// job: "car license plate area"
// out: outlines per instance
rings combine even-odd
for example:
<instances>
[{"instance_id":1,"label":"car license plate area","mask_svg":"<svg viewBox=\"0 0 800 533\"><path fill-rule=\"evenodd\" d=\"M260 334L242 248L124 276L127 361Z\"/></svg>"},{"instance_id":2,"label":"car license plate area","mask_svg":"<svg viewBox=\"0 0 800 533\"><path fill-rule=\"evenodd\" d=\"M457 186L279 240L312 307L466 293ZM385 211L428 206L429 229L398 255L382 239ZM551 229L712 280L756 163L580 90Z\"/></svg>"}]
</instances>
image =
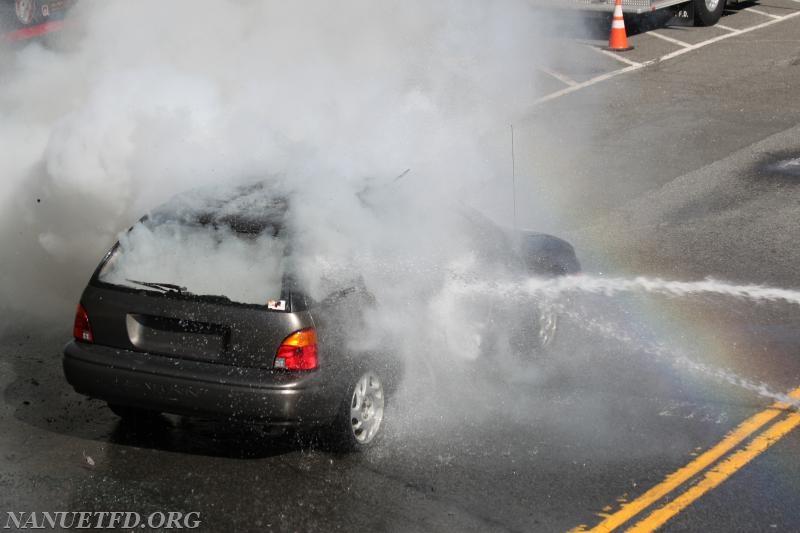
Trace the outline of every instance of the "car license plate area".
<instances>
[{"instance_id":1,"label":"car license plate area","mask_svg":"<svg viewBox=\"0 0 800 533\"><path fill-rule=\"evenodd\" d=\"M225 352L230 334L228 329L219 325L182 319L136 314L128 314L125 319L129 339L132 345L137 349L151 353L205 360L217 360Z\"/></svg>"}]
</instances>

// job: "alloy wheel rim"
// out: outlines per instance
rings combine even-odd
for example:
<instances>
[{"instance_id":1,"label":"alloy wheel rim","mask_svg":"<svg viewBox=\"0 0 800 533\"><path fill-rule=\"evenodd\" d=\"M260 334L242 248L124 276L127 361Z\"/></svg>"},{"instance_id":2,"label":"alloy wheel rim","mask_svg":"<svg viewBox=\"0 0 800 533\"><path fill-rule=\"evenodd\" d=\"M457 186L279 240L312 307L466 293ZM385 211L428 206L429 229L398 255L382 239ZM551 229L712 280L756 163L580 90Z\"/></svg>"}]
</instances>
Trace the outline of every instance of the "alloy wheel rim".
<instances>
[{"instance_id":1,"label":"alloy wheel rim","mask_svg":"<svg viewBox=\"0 0 800 533\"><path fill-rule=\"evenodd\" d=\"M709 12L712 12L716 10L719 4L720 0L705 0L705 4L706 8Z\"/></svg>"},{"instance_id":2,"label":"alloy wheel rim","mask_svg":"<svg viewBox=\"0 0 800 533\"><path fill-rule=\"evenodd\" d=\"M552 343L557 329L557 314L551 309L546 307L540 309L538 332L538 339L540 347L545 347Z\"/></svg>"},{"instance_id":3,"label":"alloy wheel rim","mask_svg":"<svg viewBox=\"0 0 800 533\"><path fill-rule=\"evenodd\" d=\"M382 421L384 408L384 391L379 378L373 372L368 372L357 381L350 402L350 415L351 429L354 439L361 444L367 444L373 440L378 432Z\"/></svg>"},{"instance_id":4,"label":"alloy wheel rim","mask_svg":"<svg viewBox=\"0 0 800 533\"><path fill-rule=\"evenodd\" d=\"M34 0L15 0L15 13L18 19L24 24L28 24L32 22L34 18L35 3Z\"/></svg>"}]
</instances>

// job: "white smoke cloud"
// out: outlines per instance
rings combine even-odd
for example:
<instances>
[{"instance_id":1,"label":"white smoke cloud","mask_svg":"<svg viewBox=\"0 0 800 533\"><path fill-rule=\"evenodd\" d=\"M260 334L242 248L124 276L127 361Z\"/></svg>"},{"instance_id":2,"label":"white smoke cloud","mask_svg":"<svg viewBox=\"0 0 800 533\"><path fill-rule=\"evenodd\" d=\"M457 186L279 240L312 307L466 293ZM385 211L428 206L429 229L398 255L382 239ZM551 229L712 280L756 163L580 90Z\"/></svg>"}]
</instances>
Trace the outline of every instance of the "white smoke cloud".
<instances>
[{"instance_id":1,"label":"white smoke cloud","mask_svg":"<svg viewBox=\"0 0 800 533\"><path fill-rule=\"evenodd\" d=\"M481 304L442 291L448 275L471 263L471 245L456 207L479 206L503 223L511 225L511 167L508 128L542 92L537 65L560 52L542 47L542 34L549 22L524 0L393 0L378 2L363 0L287 2L252 0L81 0L71 13L69 27L49 41L0 52L0 169L6 185L0 194L0 240L4 247L0 286L0 307L9 317L30 314L70 324L72 309L98 261L123 231L143 215L185 189L214 186L221 192L268 175L296 193L291 222L302 235L296 252L306 259L299 267L315 298L358 270L378 300L379 310L356 340L363 343L393 342L407 358L407 370L424 379L410 380L406 399L467 409L488 407L474 389L445 378L459 361L476 359L482 340L463 320ZM231 260L214 266L214 279L236 276L243 264ZM204 292L219 292L195 279Z\"/></svg>"},{"instance_id":2,"label":"white smoke cloud","mask_svg":"<svg viewBox=\"0 0 800 533\"><path fill-rule=\"evenodd\" d=\"M0 168L4 182L2 197L4 261L0 295L5 306L54 317L72 305L92 268L117 235L143 213L178 192L197 186L235 183L268 174L284 176L313 194L306 215L324 230L333 224L357 229L362 220L347 215L365 179L388 180L411 168L401 200L435 214L434 198L449 197L488 205L507 201L507 154L498 161L485 144L486 132L506 124L538 94L536 59L542 14L521 1L424 1L267 2L251 0L82 1L70 12L70 27L45 45L38 42L0 52L4 73L0 88ZM318 243L334 237L321 230ZM407 215L397 214L397 222L408 223Z\"/></svg>"},{"instance_id":3,"label":"white smoke cloud","mask_svg":"<svg viewBox=\"0 0 800 533\"><path fill-rule=\"evenodd\" d=\"M321 282L311 290L321 296L325 280L343 276L356 261L381 307L363 336L382 335L401 342L411 368L430 379L410 382L425 394L408 393L420 409L409 409L411 425L422 416L439 417L430 390L438 391L443 408L490 409L492 395L456 380L438 379L453 371L446 352L458 352L463 359L476 359L482 332L465 327L468 314L482 304L448 289L447 276L471 268L470 246L450 205L476 205L490 210L493 217L510 225L510 172L508 128L541 93L539 64L557 62L557 42L541 42L550 20L524 0L361 0L285 2L254 0L81 0L71 12L68 28L47 42L0 50L0 245L0 309L7 318L0 330L30 314L70 324L72 308L97 262L122 232L144 214L181 191L206 185L223 189L268 175L304 194L291 213L302 234L307 279ZM215 263L214 274L236 275L236 264ZM536 199L528 195L523 210L537 211ZM520 404L513 408L523 413L531 406ZM520 190L543 190L528 183ZM547 132L547 124L531 130Z\"/></svg>"}]
</instances>

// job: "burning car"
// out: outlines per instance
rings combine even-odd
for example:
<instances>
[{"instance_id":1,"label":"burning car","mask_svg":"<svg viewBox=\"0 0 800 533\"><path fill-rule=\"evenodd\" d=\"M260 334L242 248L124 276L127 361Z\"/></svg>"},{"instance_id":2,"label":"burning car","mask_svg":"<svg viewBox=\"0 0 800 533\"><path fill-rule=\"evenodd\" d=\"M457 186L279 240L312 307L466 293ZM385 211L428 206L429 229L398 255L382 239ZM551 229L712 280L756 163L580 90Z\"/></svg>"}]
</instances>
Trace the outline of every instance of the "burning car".
<instances>
[{"instance_id":1,"label":"burning car","mask_svg":"<svg viewBox=\"0 0 800 533\"><path fill-rule=\"evenodd\" d=\"M52 18L59 17L70 7L74 4L76 0L3 0L1 7L4 11L2 19L10 21L14 25L18 27L30 26L48 21Z\"/></svg>"},{"instance_id":2,"label":"burning car","mask_svg":"<svg viewBox=\"0 0 800 533\"><path fill-rule=\"evenodd\" d=\"M292 205L303 201L301 194L272 194L270 184L261 183L237 188L232 194L204 201L201 206L179 199L145 217L124 234L102 260L83 291L74 321L74 339L64 350L63 368L67 379L77 392L106 401L113 412L126 419L162 413L241 419L277 426L326 428L334 443L355 451L371 444L380 432L387 395L394 389L404 368L390 347L353 343L353 338L364 334L366 320L375 309L376 299L354 265L323 290L309 288L316 282L303 273L303 265L313 260L297 251L303 248L303 235L291 221ZM481 260L505 263L525 273L550 276L573 273L580 269L573 248L564 241L548 235L506 231L476 212L460 209ZM552 341L557 322L553 315L516 313L530 322L530 350L544 349Z\"/></svg>"}]
</instances>

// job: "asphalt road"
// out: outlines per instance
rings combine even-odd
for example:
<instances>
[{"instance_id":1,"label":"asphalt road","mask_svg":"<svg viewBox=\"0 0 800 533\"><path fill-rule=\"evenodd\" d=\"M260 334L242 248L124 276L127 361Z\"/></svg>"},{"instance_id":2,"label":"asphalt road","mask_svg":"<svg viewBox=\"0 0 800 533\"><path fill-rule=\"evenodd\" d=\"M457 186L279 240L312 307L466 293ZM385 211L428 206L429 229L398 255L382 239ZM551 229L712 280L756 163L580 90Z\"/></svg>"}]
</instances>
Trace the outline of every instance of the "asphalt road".
<instances>
[{"instance_id":1,"label":"asphalt road","mask_svg":"<svg viewBox=\"0 0 800 533\"><path fill-rule=\"evenodd\" d=\"M484 374L483 369L465 368L421 404L412 391L402 392L388 408L386 436L377 448L360 455L340 455L291 436L271 436L251 429L204 421L166 418L152 425L122 425L101 402L83 399L71 391L60 374L60 348L71 332L63 325L30 323L0 339L0 429L0 511L200 511L201 531L355 531L554 531L593 526L635 505L652 489L676 483L619 527L663 525L665 531L800 531L800 433L792 432L793 414L767 410L773 401L692 367L680 355L711 368L723 368L782 393L800 386L800 308L711 297L662 300L632 297L612 301L585 301L564 325L559 351L527 372L516 368ZM533 107L516 125L520 200L559 208L531 210L524 222L565 232L576 243L586 270L610 275L644 274L684 279L715 278L800 289L800 177L770 166L800 155L800 18L793 18L608 79ZM745 433L739 424L766 411L790 429L765 425ZM731 430L743 439L726 451L718 448ZM454 397L452 387L479 390L472 398ZM651 514L670 506L677 511L661 523ZM684 506L687 497L708 485L708 479L720 481ZM709 452L719 457L705 466L695 463Z\"/></svg>"}]
</instances>

